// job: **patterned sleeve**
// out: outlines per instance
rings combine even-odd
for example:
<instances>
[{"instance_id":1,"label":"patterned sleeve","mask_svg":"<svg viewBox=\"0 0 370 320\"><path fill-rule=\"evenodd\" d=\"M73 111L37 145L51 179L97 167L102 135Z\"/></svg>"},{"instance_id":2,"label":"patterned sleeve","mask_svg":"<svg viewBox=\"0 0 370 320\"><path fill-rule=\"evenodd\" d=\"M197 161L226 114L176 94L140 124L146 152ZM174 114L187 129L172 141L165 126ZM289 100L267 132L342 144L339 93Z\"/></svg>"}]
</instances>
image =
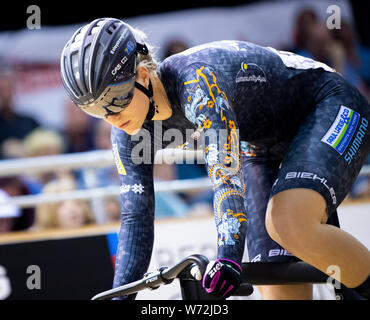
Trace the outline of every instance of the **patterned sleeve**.
<instances>
[{"instance_id":1,"label":"patterned sleeve","mask_svg":"<svg viewBox=\"0 0 370 320\"><path fill-rule=\"evenodd\" d=\"M149 161L139 157L140 151L146 147L150 149L145 151L151 153L151 146L143 146L144 139L140 142L134 142L135 138L116 128L112 128L111 140L113 153L119 175L120 181L121 217L121 227L119 231L114 280L113 287L120 286L139 279L143 276L149 266L154 240L154 200L153 177L153 164L152 157L149 157ZM121 297L124 299L133 299L135 295ZM141 144L140 148L137 147Z\"/></svg>"},{"instance_id":2,"label":"patterned sleeve","mask_svg":"<svg viewBox=\"0 0 370 320\"><path fill-rule=\"evenodd\" d=\"M214 193L214 214L218 237L218 258L231 259L241 264L244 249L246 230L246 215L244 203L245 186L241 170L241 163L238 125L230 102L230 98L227 92L227 84L222 84L222 76L206 65L193 64L192 66L183 71L178 84L181 102L185 108L185 116L196 125L197 129L194 138L198 136L204 138L206 168L213 185Z\"/></svg>"}]
</instances>

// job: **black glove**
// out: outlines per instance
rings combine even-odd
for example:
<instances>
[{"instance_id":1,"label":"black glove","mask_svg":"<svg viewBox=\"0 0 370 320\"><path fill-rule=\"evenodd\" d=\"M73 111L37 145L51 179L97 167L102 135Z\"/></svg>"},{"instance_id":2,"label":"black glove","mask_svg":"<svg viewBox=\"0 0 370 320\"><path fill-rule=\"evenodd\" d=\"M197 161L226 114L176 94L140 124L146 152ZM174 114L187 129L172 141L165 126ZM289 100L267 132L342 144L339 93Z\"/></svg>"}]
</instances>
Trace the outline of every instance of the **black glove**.
<instances>
[{"instance_id":1,"label":"black glove","mask_svg":"<svg viewBox=\"0 0 370 320\"><path fill-rule=\"evenodd\" d=\"M209 293L217 297L221 297L226 298L232 295L233 292L240 286L241 280L241 273L242 269L237 263L231 260L225 259L218 259L215 261L211 261L207 266L206 271L203 277L203 288Z\"/></svg>"}]
</instances>

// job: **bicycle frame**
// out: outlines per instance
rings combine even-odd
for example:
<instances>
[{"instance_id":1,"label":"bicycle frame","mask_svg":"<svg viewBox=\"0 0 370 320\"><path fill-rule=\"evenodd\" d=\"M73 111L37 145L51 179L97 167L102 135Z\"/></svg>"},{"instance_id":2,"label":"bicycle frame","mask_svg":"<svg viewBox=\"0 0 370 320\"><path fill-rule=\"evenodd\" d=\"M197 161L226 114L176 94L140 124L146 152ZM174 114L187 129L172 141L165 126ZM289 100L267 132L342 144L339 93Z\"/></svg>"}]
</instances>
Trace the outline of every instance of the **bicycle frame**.
<instances>
[{"instance_id":1,"label":"bicycle frame","mask_svg":"<svg viewBox=\"0 0 370 320\"><path fill-rule=\"evenodd\" d=\"M195 254L187 257L182 260L177 264L171 267L161 267L158 271L147 274L141 279L136 281L98 294L93 297L92 300L103 300L125 295L133 294L145 289L149 289L153 290L170 283L176 278L180 279L182 298L185 300L193 299L206 300L215 300L216 298L204 291L200 285L200 281L198 281L192 276L191 271L193 267L197 266L201 275L203 275L209 262L208 258L199 254ZM249 295L253 293L253 287L249 284L243 284L238 290L238 295Z\"/></svg>"},{"instance_id":2,"label":"bicycle frame","mask_svg":"<svg viewBox=\"0 0 370 320\"><path fill-rule=\"evenodd\" d=\"M125 295L133 294L145 289L156 289L163 285L169 284L177 277L180 281L182 300L220 300L209 294L202 288L201 281L194 279L194 266L198 267L200 274L203 275L210 260L203 255L194 254L185 258L175 265L171 267L160 267L158 271L146 274L142 279L95 295L91 300L102 300ZM253 285L277 285L288 284L311 283L332 283L331 277L302 261L297 262L285 263L264 263L260 262L252 263L242 263L242 285L235 291L234 296L250 296L253 292ZM340 289L335 288L336 300L360 300L361 298L351 290L342 285Z\"/></svg>"}]
</instances>

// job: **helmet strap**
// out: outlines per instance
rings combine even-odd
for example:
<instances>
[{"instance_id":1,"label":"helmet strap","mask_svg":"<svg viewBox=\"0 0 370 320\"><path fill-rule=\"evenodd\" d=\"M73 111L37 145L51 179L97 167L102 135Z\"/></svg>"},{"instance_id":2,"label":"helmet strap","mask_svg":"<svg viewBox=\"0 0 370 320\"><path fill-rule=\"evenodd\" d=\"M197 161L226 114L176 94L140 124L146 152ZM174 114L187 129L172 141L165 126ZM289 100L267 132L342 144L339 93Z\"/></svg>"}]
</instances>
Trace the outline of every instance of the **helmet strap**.
<instances>
[{"instance_id":1,"label":"helmet strap","mask_svg":"<svg viewBox=\"0 0 370 320\"><path fill-rule=\"evenodd\" d=\"M145 44L141 44L137 42L136 45L136 50L139 54L140 53L144 55L146 55L150 52L149 51L146 45Z\"/></svg>"},{"instance_id":2,"label":"helmet strap","mask_svg":"<svg viewBox=\"0 0 370 320\"><path fill-rule=\"evenodd\" d=\"M135 83L135 87L144 93L149 99L149 108L148 113L146 117L147 120L152 120L152 119L157 111L158 114L158 108L154 105L153 96L153 90L152 85L150 79L149 81L149 85L148 89L141 85L140 83L136 82Z\"/></svg>"}]
</instances>

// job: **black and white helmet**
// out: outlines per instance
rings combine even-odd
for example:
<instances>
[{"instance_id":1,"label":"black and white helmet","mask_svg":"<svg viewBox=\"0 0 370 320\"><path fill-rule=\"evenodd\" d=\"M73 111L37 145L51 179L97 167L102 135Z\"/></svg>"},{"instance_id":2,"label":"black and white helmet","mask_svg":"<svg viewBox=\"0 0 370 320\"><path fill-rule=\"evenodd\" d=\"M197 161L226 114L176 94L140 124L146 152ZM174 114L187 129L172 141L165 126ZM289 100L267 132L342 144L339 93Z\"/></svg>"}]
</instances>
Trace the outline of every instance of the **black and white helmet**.
<instances>
[{"instance_id":1,"label":"black and white helmet","mask_svg":"<svg viewBox=\"0 0 370 320\"><path fill-rule=\"evenodd\" d=\"M148 50L144 42L135 35L133 29L127 24L118 19L110 18L99 18L77 30L65 46L61 55L61 76L63 84L69 96L76 105L85 112L97 118L103 118L111 114L119 113L130 103L134 91L137 53L147 54Z\"/></svg>"}]
</instances>

